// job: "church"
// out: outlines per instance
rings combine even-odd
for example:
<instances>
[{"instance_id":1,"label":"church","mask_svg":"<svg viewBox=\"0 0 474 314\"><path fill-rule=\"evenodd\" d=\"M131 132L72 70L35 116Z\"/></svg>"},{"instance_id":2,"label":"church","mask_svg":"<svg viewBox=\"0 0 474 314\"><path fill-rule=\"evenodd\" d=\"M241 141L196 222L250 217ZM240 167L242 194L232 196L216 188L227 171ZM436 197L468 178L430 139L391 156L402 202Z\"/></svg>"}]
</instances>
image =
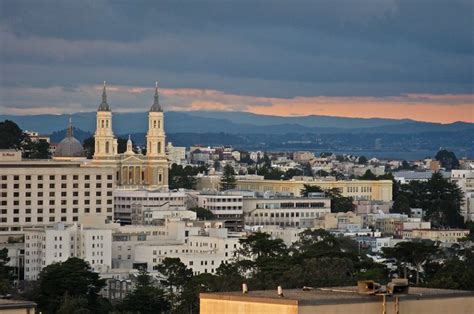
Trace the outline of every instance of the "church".
<instances>
[{"instance_id":1,"label":"church","mask_svg":"<svg viewBox=\"0 0 474 314\"><path fill-rule=\"evenodd\" d=\"M95 150L92 162L93 166L115 167L116 171L115 179L118 186L137 187L143 187L155 189L168 187L168 173L169 167L165 149L164 114L159 102L158 85L156 84L153 104L152 104L148 113L148 129L146 137L146 155L138 154L133 151L132 143L129 137L127 144L127 150L119 155L118 150L117 139L114 135L112 121L112 111L107 100L106 86L104 81L102 96L102 100L98 108L96 118L96 130L94 135L95 141Z\"/></svg>"}]
</instances>

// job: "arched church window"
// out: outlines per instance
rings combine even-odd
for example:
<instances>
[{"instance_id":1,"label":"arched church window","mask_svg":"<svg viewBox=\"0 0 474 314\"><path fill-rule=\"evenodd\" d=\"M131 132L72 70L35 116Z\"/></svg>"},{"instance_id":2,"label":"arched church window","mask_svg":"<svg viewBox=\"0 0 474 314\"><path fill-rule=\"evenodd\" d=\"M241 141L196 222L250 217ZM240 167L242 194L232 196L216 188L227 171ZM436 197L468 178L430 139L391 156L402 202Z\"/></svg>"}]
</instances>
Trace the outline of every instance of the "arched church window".
<instances>
[{"instance_id":1,"label":"arched church window","mask_svg":"<svg viewBox=\"0 0 474 314\"><path fill-rule=\"evenodd\" d=\"M107 143L106 141L106 154L108 154L110 149L110 147L108 146L110 146L108 141Z\"/></svg>"},{"instance_id":2,"label":"arched church window","mask_svg":"<svg viewBox=\"0 0 474 314\"><path fill-rule=\"evenodd\" d=\"M158 127L160 130L161 126L161 120L159 120L158 123Z\"/></svg>"},{"instance_id":3,"label":"arched church window","mask_svg":"<svg viewBox=\"0 0 474 314\"><path fill-rule=\"evenodd\" d=\"M161 142L158 142L157 151L159 155L161 152Z\"/></svg>"},{"instance_id":4,"label":"arched church window","mask_svg":"<svg viewBox=\"0 0 474 314\"><path fill-rule=\"evenodd\" d=\"M159 174L158 177L158 181L161 182L162 182L162 174Z\"/></svg>"},{"instance_id":5,"label":"arched church window","mask_svg":"<svg viewBox=\"0 0 474 314\"><path fill-rule=\"evenodd\" d=\"M101 127L104 128L104 120L101 120Z\"/></svg>"},{"instance_id":6,"label":"arched church window","mask_svg":"<svg viewBox=\"0 0 474 314\"><path fill-rule=\"evenodd\" d=\"M157 125L157 121L155 120L153 120L153 126L155 129Z\"/></svg>"},{"instance_id":7,"label":"arched church window","mask_svg":"<svg viewBox=\"0 0 474 314\"><path fill-rule=\"evenodd\" d=\"M109 126L109 122L110 121L106 120L106 128L110 127Z\"/></svg>"}]
</instances>

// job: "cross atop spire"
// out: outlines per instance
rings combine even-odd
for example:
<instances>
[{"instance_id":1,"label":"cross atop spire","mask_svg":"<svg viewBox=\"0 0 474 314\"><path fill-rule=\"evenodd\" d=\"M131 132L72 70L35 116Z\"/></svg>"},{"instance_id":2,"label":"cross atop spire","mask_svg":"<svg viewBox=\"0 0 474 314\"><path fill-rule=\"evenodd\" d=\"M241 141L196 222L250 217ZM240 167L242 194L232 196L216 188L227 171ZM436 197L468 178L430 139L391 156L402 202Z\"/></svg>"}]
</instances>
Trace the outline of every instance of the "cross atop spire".
<instances>
[{"instance_id":1,"label":"cross atop spire","mask_svg":"<svg viewBox=\"0 0 474 314\"><path fill-rule=\"evenodd\" d=\"M106 81L104 81L103 85L102 100L101 104L99 106L98 111L110 111L110 108L107 102L106 85Z\"/></svg>"},{"instance_id":2,"label":"cross atop spire","mask_svg":"<svg viewBox=\"0 0 474 314\"><path fill-rule=\"evenodd\" d=\"M73 137L73 129L72 122L72 118L70 115L69 120L69 122L67 130L67 137Z\"/></svg>"},{"instance_id":3,"label":"cross atop spire","mask_svg":"<svg viewBox=\"0 0 474 314\"><path fill-rule=\"evenodd\" d=\"M162 112L162 109L159 103L158 85L158 83L159 82L155 81L155 88L154 101L152 107L150 108L150 112Z\"/></svg>"}]
</instances>

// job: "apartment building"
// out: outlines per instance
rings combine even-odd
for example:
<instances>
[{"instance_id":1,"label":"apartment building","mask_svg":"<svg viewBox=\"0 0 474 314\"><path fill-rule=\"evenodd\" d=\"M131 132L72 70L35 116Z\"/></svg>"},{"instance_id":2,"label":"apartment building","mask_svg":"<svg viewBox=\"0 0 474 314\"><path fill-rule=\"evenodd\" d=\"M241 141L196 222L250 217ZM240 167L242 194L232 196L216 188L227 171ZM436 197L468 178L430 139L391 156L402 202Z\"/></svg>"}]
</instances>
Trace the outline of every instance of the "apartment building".
<instances>
[{"instance_id":1,"label":"apartment building","mask_svg":"<svg viewBox=\"0 0 474 314\"><path fill-rule=\"evenodd\" d=\"M119 188L114 191L115 209L114 216L116 221L118 221L122 224L136 224L140 225L146 222L150 223L154 217L157 219L162 219L166 216L173 216L187 210L187 196L185 192L178 192L154 190L138 189Z\"/></svg>"},{"instance_id":2,"label":"apartment building","mask_svg":"<svg viewBox=\"0 0 474 314\"><path fill-rule=\"evenodd\" d=\"M86 161L29 160L22 160L20 154L3 151L0 155L0 231L20 231L25 227L41 226L59 222L72 224L77 223L91 222L104 223L113 219L113 191L115 187L114 169L109 167L91 167Z\"/></svg>"},{"instance_id":3,"label":"apartment building","mask_svg":"<svg viewBox=\"0 0 474 314\"><path fill-rule=\"evenodd\" d=\"M330 199L321 194L308 197L278 196L243 198L243 204L244 220L246 225L253 226L269 226L269 225L293 227L300 227L304 228L313 226L314 219L321 217L330 212Z\"/></svg>"},{"instance_id":4,"label":"apartment building","mask_svg":"<svg viewBox=\"0 0 474 314\"><path fill-rule=\"evenodd\" d=\"M179 244L172 242L150 243L146 243L139 245L135 248L135 263L146 264L148 270L152 271L166 258L179 258L186 266L192 270L195 275L203 273L215 273L218 267L225 262L236 256L237 251L240 247L239 239L241 239L243 234L239 233L231 233L225 228L210 228L205 232L201 232L196 235L190 235L184 243Z\"/></svg>"},{"instance_id":5,"label":"apartment building","mask_svg":"<svg viewBox=\"0 0 474 314\"><path fill-rule=\"evenodd\" d=\"M67 225L59 223L50 226L46 226L28 229L25 229L25 280L37 280L39 274L43 268L53 263L66 261L69 257L77 257L82 259L89 263L93 271L99 272L108 269L112 266L112 250L111 246L112 240L112 231L109 229L87 228L79 224Z\"/></svg>"},{"instance_id":6,"label":"apartment building","mask_svg":"<svg viewBox=\"0 0 474 314\"><path fill-rule=\"evenodd\" d=\"M243 226L243 196L242 194L226 192L203 192L194 196L196 199L198 206L209 210L215 215L216 219L225 221L225 227L234 230L241 230Z\"/></svg>"}]
</instances>

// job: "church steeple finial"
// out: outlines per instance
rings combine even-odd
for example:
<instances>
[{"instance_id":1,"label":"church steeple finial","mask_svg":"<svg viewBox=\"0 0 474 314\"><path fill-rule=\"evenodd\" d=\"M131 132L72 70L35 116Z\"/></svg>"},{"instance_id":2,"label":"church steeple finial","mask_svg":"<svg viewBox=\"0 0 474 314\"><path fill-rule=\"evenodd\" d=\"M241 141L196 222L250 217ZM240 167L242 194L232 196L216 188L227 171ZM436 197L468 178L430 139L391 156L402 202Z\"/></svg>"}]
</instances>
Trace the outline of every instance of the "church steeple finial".
<instances>
[{"instance_id":1,"label":"church steeple finial","mask_svg":"<svg viewBox=\"0 0 474 314\"><path fill-rule=\"evenodd\" d=\"M162 110L162 109L159 103L158 85L158 83L159 82L155 81L155 88L154 101L152 106L150 109L151 112L161 112Z\"/></svg>"},{"instance_id":2,"label":"church steeple finial","mask_svg":"<svg viewBox=\"0 0 474 314\"><path fill-rule=\"evenodd\" d=\"M69 122L67 130L67 137L73 137L73 130L72 121L72 117L69 117Z\"/></svg>"},{"instance_id":3,"label":"church steeple finial","mask_svg":"<svg viewBox=\"0 0 474 314\"><path fill-rule=\"evenodd\" d=\"M106 81L104 81L103 84L102 101L98 109L98 111L110 111L110 108L107 102L106 85Z\"/></svg>"}]
</instances>

